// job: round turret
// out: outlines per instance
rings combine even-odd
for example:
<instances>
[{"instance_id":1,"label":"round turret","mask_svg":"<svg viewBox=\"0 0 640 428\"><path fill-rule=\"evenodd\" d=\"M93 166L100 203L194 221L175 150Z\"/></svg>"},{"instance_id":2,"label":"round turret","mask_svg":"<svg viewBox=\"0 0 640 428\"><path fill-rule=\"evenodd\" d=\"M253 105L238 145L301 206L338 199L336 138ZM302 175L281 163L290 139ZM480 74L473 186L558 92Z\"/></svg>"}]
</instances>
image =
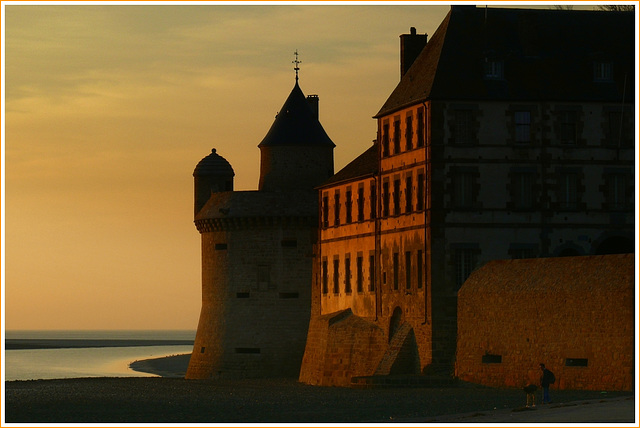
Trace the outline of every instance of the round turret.
<instances>
[{"instance_id":1,"label":"round turret","mask_svg":"<svg viewBox=\"0 0 640 428\"><path fill-rule=\"evenodd\" d=\"M195 196L194 199L194 216L198 213L210 198L212 193L228 191L233 191L233 178L235 174L231 165L226 159L216 153L215 147L209 155L204 158L198 163L193 172Z\"/></svg>"}]
</instances>

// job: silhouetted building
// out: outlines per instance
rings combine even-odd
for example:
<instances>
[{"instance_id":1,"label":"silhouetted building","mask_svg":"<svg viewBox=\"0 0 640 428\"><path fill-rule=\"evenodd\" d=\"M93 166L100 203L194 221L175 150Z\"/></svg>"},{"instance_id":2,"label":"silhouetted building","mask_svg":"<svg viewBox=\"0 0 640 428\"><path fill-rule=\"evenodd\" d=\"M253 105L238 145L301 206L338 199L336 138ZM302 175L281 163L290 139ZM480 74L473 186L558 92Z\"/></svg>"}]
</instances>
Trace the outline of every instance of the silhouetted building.
<instances>
[{"instance_id":1,"label":"silhouetted building","mask_svg":"<svg viewBox=\"0 0 640 428\"><path fill-rule=\"evenodd\" d=\"M202 307L195 342L186 377L190 379L297 376L304 350L310 314L311 301L312 253L317 234L318 206L316 186L333 175L333 143L318 121L318 96L304 97L296 77L296 84L259 147L261 151L259 191L233 191L233 170L229 163L214 151L197 165L194 172L195 202L195 224L201 235L202 249Z\"/></svg>"},{"instance_id":2,"label":"silhouetted building","mask_svg":"<svg viewBox=\"0 0 640 428\"><path fill-rule=\"evenodd\" d=\"M410 34L401 36L401 80L377 114L378 138L372 147L320 186L320 243L316 252L312 316L300 380L310 384L347 385L357 376L421 373L452 374L456 348L457 292L474 269L492 260L634 252L634 95L635 49L634 14L625 12L502 9L454 6L422 50L427 35Z\"/></svg>"}]
</instances>

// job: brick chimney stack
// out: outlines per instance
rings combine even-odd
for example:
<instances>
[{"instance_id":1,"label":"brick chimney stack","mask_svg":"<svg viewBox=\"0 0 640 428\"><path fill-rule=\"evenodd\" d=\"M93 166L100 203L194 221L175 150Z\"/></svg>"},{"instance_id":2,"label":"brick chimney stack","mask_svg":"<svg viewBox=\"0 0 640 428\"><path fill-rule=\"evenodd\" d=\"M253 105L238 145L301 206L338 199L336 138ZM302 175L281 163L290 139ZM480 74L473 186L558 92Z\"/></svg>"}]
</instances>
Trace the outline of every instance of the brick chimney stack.
<instances>
[{"instance_id":1,"label":"brick chimney stack","mask_svg":"<svg viewBox=\"0 0 640 428\"><path fill-rule=\"evenodd\" d=\"M315 119L319 119L319 99L318 95L308 95L306 98L308 103L315 115Z\"/></svg>"},{"instance_id":2,"label":"brick chimney stack","mask_svg":"<svg viewBox=\"0 0 640 428\"><path fill-rule=\"evenodd\" d=\"M427 43L427 34L417 34L415 27L410 27L410 34L404 34L400 35L400 55L401 79L408 70L423 49Z\"/></svg>"}]
</instances>

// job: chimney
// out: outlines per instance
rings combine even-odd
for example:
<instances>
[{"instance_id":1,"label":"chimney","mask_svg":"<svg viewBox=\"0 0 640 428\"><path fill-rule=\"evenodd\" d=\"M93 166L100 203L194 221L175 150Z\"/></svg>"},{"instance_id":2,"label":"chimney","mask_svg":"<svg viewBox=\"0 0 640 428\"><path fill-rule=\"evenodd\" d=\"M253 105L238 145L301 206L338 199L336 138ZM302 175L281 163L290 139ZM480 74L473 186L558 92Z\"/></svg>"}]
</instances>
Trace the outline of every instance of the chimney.
<instances>
[{"instance_id":1,"label":"chimney","mask_svg":"<svg viewBox=\"0 0 640 428\"><path fill-rule=\"evenodd\" d=\"M319 99L318 95L310 95L306 97L308 104L314 113L316 119L319 119Z\"/></svg>"},{"instance_id":2,"label":"chimney","mask_svg":"<svg viewBox=\"0 0 640 428\"><path fill-rule=\"evenodd\" d=\"M423 49L427 43L427 34L416 34L416 27L410 27L410 34L404 34L400 35L400 56L401 78L403 77Z\"/></svg>"}]
</instances>

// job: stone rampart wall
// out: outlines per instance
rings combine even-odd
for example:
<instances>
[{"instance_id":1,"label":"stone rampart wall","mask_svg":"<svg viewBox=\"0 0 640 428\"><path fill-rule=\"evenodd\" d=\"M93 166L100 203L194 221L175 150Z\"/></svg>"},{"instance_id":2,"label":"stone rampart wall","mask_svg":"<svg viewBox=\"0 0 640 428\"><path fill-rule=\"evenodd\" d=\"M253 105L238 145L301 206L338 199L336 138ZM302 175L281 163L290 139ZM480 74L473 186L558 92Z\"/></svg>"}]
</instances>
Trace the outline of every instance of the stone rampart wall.
<instances>
[{"instance_id":1,"label":"stone rampart wall","mask_svg":"<svg viewBox=\"0 0 640 428\"><path fill-rule=\"evenodd\" d=\"M626 285L606 280L607 272L589 272L592 287L570 287L550 280L542 287L533 287L528 291L522 287L516 290L505 288L489 291L476 281L478 288L463 286L458 297L458 329L456 375L463 380L495 387L522 387L529 383L539 384L540 374L539 363L545 363L558 379L552 388L598 390L632 390L634 370L634 306L633 255L608 257L629 257L625 266L613 271L613 275L626 278ZM483 281L500 281L500 277L485 275ZM572 279L564 277L563 281L572 283ZM589 263L598 262L594 257Z\"/></svg>"},{"instance_id":2,"label":"stone rampart wall","mask_svg":"<svg viewBox=\"0 0 640 428\"><path fill-rule=\"evenodd\" d=\"M382 329L367 320L354 316L350 310L346 310L312 319L310 327L299 381L313 385L350 386L352 377L361 376L369 376L374 373L388 346L387 338Z\"/></svg>"}]
</instances>

